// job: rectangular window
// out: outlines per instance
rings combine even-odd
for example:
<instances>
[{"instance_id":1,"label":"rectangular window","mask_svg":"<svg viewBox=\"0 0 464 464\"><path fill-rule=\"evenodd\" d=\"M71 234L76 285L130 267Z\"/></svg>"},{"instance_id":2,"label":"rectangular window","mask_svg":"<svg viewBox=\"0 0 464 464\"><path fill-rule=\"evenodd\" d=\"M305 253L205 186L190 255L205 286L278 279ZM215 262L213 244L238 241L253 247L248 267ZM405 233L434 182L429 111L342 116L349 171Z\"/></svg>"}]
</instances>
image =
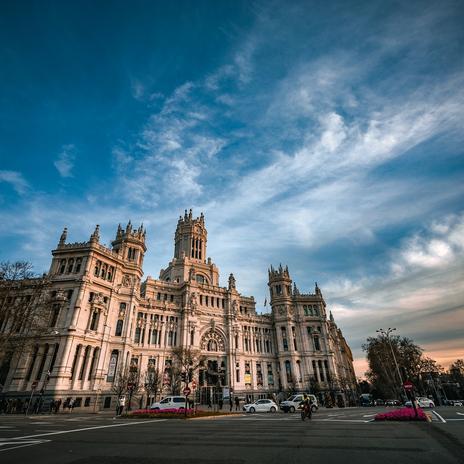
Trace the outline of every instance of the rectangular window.
<instances>
[{"instance_id":1,"label":"rectangular window","mask_svg":"<svg viewBox=\"0 0 464 464\"><path fill-rule=\"evenodd\" d=\"M140 343L141 333L141 329L140 327L136 327L134 337L134 342L136 343Z\"/></svg>"},{"instance_id":2,"label":"rectangular window","mask_svg":"<svg viewBox=\"0 0 464 464\"><path fill-rule=\"evenodd\" d=\"M117 322L115 334L115 336L120 336L122 335L123 325L123 320L121 319L120 318Z\"/></svg>"}]
</instances>

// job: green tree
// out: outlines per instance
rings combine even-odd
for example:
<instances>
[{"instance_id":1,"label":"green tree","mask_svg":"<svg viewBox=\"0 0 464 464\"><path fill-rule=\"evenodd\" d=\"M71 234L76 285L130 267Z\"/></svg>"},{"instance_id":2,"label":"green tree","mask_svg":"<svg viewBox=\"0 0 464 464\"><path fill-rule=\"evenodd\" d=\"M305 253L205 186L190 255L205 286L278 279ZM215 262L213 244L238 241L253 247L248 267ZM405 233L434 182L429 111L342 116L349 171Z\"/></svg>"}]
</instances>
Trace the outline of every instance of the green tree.
<instances>
[{"instance_id":1,"label":"green tree","mask_svg":"<svg viewBox=\"0 0 464 464\"><path fill-rule=\"evenodd\" d=\"M423 350L410 339L405 337L390 336L388 340L385 336L380 336L376 337L369 337L366 342L362 347L366 353L369 366L366 376L379 396L387 397L400 398L402 394L402 387L401 380L406 380L417 381L420 371ZM395 357L402 375L402 379L400 379L395 363Z\"/></svg>"}]
</instances>

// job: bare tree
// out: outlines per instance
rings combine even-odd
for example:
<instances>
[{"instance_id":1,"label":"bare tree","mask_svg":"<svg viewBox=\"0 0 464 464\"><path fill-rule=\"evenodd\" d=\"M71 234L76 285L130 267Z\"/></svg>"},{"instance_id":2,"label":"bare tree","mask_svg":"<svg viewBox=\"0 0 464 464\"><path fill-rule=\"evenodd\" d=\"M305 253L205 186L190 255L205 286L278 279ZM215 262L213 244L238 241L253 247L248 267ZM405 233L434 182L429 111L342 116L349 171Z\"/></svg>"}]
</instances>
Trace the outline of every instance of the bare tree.
<instances>
[{"instance_id":1,"label":"bare tree","mask_svg":"<svg viewBox=\"0 0 464 464\"><path fill-rule=\"evenodd\" d=\"M174 348L172 351L174 362L172 366L172 383L173 389L180 391L182 377L185 373L185 381L187 384L194 379L200 367L204 365L205 357L201 355L201 351L188 347L179 347Z\"/></svg>"},{"instance_id":2,"label":"bare tree","mask_svg":"<svg viewBox=\"0 0 464 464\"><path fill-rule=\"evenodd\" d=\"M45 274L41 277L34 276L31 263L22 261L0 263L0 382L3 383L10 368L10 364L13 356L19 358L45 333L45 329L50 325L51 310L53 301L50 294L51 281Z\"/></svg>"},{"instance_id":3,"label":"bare tree","mask_svg":"<svg viewBox=\"0 0 464 464\"><path fill-rule=\"evenodd\" d=\"M111 388L112 393L116 395L118 399L121 397L128 397L127 410L131 410L131 402L134 396L135 398L140 391L141 391L142 387L138 370L130 367L129 368L125 367L118 370Z\"/></svg>"},{"instance_id":4,"label":"bare tree","mask_svg":"<svg viewBox=\"0 0 464 464\"><path fill-rule=\"evenodd\" d=\"M144 375L144 387L147 397L147 408L148 406L148 401L149 397L153 396L156 401L158 395L161 391L162 387L163 376L159 369L154 367L155 366L149 364L148 368Z\"/></svg>"}]
</instances>

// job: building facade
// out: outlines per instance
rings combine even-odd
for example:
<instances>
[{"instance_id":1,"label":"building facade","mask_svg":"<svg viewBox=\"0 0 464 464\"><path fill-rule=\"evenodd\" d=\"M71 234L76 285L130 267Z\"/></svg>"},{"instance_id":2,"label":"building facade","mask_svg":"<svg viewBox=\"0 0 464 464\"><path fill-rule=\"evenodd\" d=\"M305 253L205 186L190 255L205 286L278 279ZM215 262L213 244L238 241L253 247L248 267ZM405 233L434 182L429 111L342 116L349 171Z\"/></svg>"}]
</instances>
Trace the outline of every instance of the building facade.
<instances>
[{"instance_id":1,"label":"building facade","mask_svg":"<svg viewBox=\"0 0 464 464\"><path fill-rule=\"evenodd\" d=\"M314 293L300 293L286 267L270 268L268 285L271 312L263 314L257 314L255 299L238 293L234 276L229 275L227 288L219 286L219 269L207 255L207 233L204 216L194 218L191 211L178 218L173 257L166 269L162 269L158 279L148 277L142 281L146 231L143 227L134 228L129 221L125 228L119 226L111 248L101 245L98 225L86 243L67 243L67 229L63 231L53 255L48 276L51 285L46 289L51 308L47 327L31 349L12 355L2 381L4 395L28 397L34 387L49 398L73 398L80 407L97 409L114 406L116 400L112 386L120 369L128 368L141 375L151 367L163 372L163 393L169 393L173 387L172 371L173 363L172 349L179 346L201 351L206 361L195 373L197 401L206 402L216 391L231 391L236 395L251 399L289 391L313 391L323 400L329 394L346 402L355 400L356 382L351 351L327 307L321 291L316 284ZM11 322L2 320L1 332L11 330Z\"/></svg>"}]
</instances>

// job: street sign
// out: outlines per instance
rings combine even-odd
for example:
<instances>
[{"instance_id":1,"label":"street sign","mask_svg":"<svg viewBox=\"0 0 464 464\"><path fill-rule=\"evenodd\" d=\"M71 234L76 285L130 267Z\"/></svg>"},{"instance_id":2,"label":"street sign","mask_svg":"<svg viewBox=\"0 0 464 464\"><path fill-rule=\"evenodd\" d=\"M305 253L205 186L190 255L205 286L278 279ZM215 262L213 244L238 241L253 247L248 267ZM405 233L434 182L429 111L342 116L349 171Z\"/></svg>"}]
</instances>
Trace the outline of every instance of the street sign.
<instances>
[{"instance_id":1,"label":"street sign","mask_svg":"<svg viewBox=\"0 0 464 464\"><path fill-rule=\"evenodd\" d=\"M404 382L403 386L406 391L410 391L413 390L414 386L412 382L408 380Z\"/></svg>"},{"instance_id":2,"label":"street sign","mask_svg":"<svg viewBox=\"0 0 464 464\"><path fill-rule=\"evenodd\" d=\"M183 393L185 396L189 396L191 392L191 389L189 387L185 387L183 391Z\"/></svg>"},{"instance_id":3,"label":"street sign","mask_svg":"<svg viewBox=\"0 0 464 464\"><path fill-rule=\"evenodd\" d=\"M191 384L193 389L196 389L197 384L196 384L195 380L194 382L193 380Z\"/></svg>"}]
</instances>

